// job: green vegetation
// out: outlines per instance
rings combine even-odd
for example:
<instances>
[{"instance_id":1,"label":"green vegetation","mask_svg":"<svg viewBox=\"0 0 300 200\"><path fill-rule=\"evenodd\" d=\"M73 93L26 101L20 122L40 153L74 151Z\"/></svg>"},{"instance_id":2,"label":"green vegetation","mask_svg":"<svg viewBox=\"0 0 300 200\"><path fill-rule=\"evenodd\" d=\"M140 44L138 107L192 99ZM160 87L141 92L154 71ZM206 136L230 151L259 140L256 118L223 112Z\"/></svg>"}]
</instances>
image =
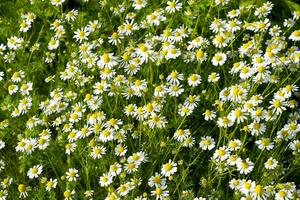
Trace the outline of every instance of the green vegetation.
<instances>
[{"instance_id":1,"label":"green vegetation","mask_svg":"<svg viewBox=\"0 0 300 200\"><path fill-rule=\"evenodd\" d=\"M0 0L0 132L0 200L9 199L122 199L134 200L161 199L201 200L206 199L269 199L284 200L300 198L300 123L299 101L300 57L300 5L290 0L263 1L259 0L168 0L164 1L150 0L110 1L86 0Z\"/></svg>"}]
</instances>

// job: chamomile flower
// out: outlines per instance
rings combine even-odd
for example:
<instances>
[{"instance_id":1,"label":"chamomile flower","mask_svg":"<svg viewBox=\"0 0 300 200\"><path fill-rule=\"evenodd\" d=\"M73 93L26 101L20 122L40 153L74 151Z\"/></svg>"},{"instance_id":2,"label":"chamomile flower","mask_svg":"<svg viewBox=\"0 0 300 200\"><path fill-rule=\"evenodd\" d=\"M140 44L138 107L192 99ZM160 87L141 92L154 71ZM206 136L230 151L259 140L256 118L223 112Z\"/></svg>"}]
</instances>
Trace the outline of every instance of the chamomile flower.
<instances>
[{"instance_id":1,"label":"chamomile flower","mask_svg":"<svg viewBox=\"0 0 300 200\"><path fill-rule=\"evenodd\" d=\"M71 190L67 189L69 190L65 190L63 194L64 198L64 200L72 200L75 193L75 190Z\"/></svg>"},{"instance_id":2,"label":"chamomile flower","mask_svg":"<svg viewBox=\"0 0 300 200\"><path fill-rule=\"evenodd\" d=\"M109 173L111 176L115 176L119 175L122 171L122 168L120 164L118 163L114 163L116 164L113 164L110 166Z\"/></svg>"},{"instance_id":3,"label":"chamomile flower","mask_svg":"<svg viewBox=\"0 0 300 200\"><path fill-rule=\"evenodd\" d=\"M75 10L73 9L69 11L65 16L66 20L69 22L71 22L75 20L78 14L78 10Z\"/></svg>"},{"instance_id":4,"label":"chamomile flower","mask_svg":"<svg viewBox=\"0 0 300 200\"><path fill-rule=\"evenodd\" d=\"M231 151L235 151L241 148L242 144L242 142L238 139L233 139L235 140L230 140L228 146L228 147Z\"/></svg>"},{"instance_id":5,"label":"chamomile flower","mask_svg":"<svg viewBox=\"0 0 300 200\"><path fill-rule=\"evenodd\" d=\"M18 90L19 89L18 85L9 85L8 87L8 91L9 95L15 94Z\"/></svg>"},{"instance_id":6,"label":"chamomile flower","mask_svg":"<svg viewBox=\"0 0 300 200\"><path fill-rule=\"evenodd\" d=\"M176 130L173 137L178 141L181 142L185 140L186 138L190 133L188 130L179 129L177 130Z\"/></svg>"},{"instance_id":7,"label":"chamomile flower","mask_svg":"<svg viewBox=\"0 0 300 200\"><path fill-rule=\"evenodd\" d=\"M213 57L211 61L214 66L220 66L224 65L227 59L227 57L225 53L217 52L219 53L216 53Z\"/></svg>"},{"instance_id":8,"label":"chamomile flower","mask_svg":"<svg viewBox=\"0 0 300 200\"><path fill-rule=\"evenodd\" d=\"M109 174L102 174L104 175L100 176L99 182L101 187L106 187L110 185L113 181L113 176L112 176Z\"/></svg>"},{"instance_id":9,"label":"chamomile flower","mask_svg":"<svg viewBox=\"0 0 300 200\"><path fill-rule=\"evenodd\" d=\"M255 199L264 199L268 196L267 195L265 188L261 185L256 185L251 192L250 196Z\"/></svg>"},{"instance_id":10,"label":"chamomile flower","mask_svg":"<svg viewBox=\"0 0 300 200\"><path fill-rule=\"evenodd\" d=\"M168 91L169 89L169 95L172 96L178 97L180 94L184 92L184 88L183 90L182 85L178 84L172 84L171 86L170 84Z\"/></svg>"},{"instance_id":11,"label":"chamomile flower","mask_svg":"<svg viewBox=\"0 0 300 200\"><path fill-rule=\"evenodd\" d=\"M213 158L217 161L225 161L229 156L229 149L225 147L221 147L217 149L213 155Z\"/></svg>"},{"instance_id":12,"label":"chamomile flower","mask_svg":"<svg viewBox=\"0 0 300 200\"><path fill-rule=\"evenodd\" d=\"M204 136L206 137L202 137L199 145L202 150L212 150L215 146L215 142L213 138L209 136Z\"/></svg>"},{"instance_id":13,"label":"chamomile flower","mask_svg":"<svg viewBox=\"0 0 300 200\"><path fill-rule=\"evenodd\" d=\"M228 15L228 17L232 19L233 18L238 17L240 13L240 10L236 9L237 10L232 9L234 10L230 10L227 15Z\"/></svg>"},{"instance_id":14,"label":"chamomile flower","mask_svg":"<svg viewBox=\"0 0 300 200\"><path fill-rule=\"evenodd\" d=\"M58 48L59 46L59 40L58 40L53 37L53 39L52 37L48 43L48 49L50 50L54 50Z\"/></svg>"},{"instance_id":15,"label":"chamomile flower","mask_svg":"<svg viewBox=\"0 0 300 200\"><path fill-rule=\"evenodd\" d=\"M42 173L43 169L44 168L40 165L36 165L34 166L27 171L27 175L30 179L37 178L38 178L38 176Z\"/></svg>"},{"instance_id":16,"label":"chamomile flower","mask_svg":"<svg viewBox=\"0 0 300 200\"><path fill-rule=\"evenodd\" d=\"M249 160L249 158L247 158L247 159L243 161L241 159L241 161L237 163L237 169L239 172L239 173L243 174L247 174L251 172L252 171L254 167L254 163Z\"/></svg>"},{"instance_id":17,"label":"chamomile flower","mask_svg":"<svg viewBox=\"0 0 300 200\"><path fill-rule=\"evenodd\" d=\"M177 0L171 0L173 1L168 1L167 3L168 7L167 5L166 10L168 13L173 13L180 10L182 7L182 3L181 3Z\"/></svg>"},{"instance_id":18,"label":"chamomile flower","mask_svg":"<svg viewBox=\"0 0 300 200\"><path fill-rule=\"evenodd\" d=\"M255 121L250 124L248 126L251 134L256 136L264 134L266 130L266 125L264 123Z\"/></svg>"},{"instance_id":19,"label":"chamomile flower","mask_svg":"<svg viewBox=\"0 0 300 200\"><path fill-rule=\"evenodd\" d=\"M264 163L265 168L268 169L275 169L277 167L278 163L279 162L275 159L271 157Z\"/></svg>"},{"instance_id":20,"label":"chamomile flower","mask_svg":"<svg viewBox=\"0 0 300 200\"><path fill-rule=\"evenodd\" d=\"M287 200L292 199L292 193L288 191L284 190L286 189L282 189L278 191L275 195L275 200Z\"/></svg>"},{"instance_id":21,"label":"chamomile flower","mask_svg":"<svg viewBox=\"0 0 300 200\"><path fill-rule=\"evenodd\" d=\"M57 179L54 179L50 178L46 183L46 189L47 191L51 191L51 190L56 188L58 181L57 183Z\"/></svg>"},{"instance_id":22,"label":"chamomile flower","mask_svg":"<svg viewBox=\"0 0 300 200\"><path fill-rule=\"evenodd\" d=\"M295 41L300 41L300 30L295 30L289 37L290 40Z\"/></svg>"},{"instance_id":23,"label":"chamomile flower","mask_svg":"<svg viewBox=\"0 0 300 200\"><path fill-rule=\"evenodd\" d=\"M198 86L201 82L201 76L198 74L193 74L189 76L188 79L188 85L191 86L195 87Z\"/></svg>"},{"instance_id":24,"label":"chamomile flower","mask_svg":"<svg viewBox=\"0 0 300 200\"><path fill-rule=\"evenodd\" d=\"M218 34L214 37L213 42L213 44L218 48L226 47L228 44L228 40L229 42L228 38L227 38L222 34Z\"/></svg>"},{"instance_id":25,"label":"chamomile flower","mask_svg":"<svg viewBox=\"0 0 300 200\"><path fill-rule=\"evenodd\" d=\"M70 183L71 182L76 181L79 176L78 174L78 170L74 168L69 168L67 172L66 173L66 177Z\"/></svg>"},{"instance_id":26,"label":"chamomile flower","mask_svg":"<svg viewBox=\"0 0 300 200\"><path fill-rule=\"evenodd\" d=\"M272 104L267 108L272 109L272 112L278 115L279 114L280 114L284 111L286 110L285 104L287 104L283 101L278 100L280 99L274 99L268 103Z\"/></svg>"},{"instance_id":27,"label":"chamomile flower","mask_svg":"<svg viewBox=\"0 0 300 200\"><path fill-rule=\"evenodd\" d=\"M118 144L115 148L115 153L116 155L122 157L123 155L124 157L127 151L127 147L121 144Z\"/></svg>"},{"instance_id":28,"label":"chamomile flower","mask_svg":"<svg viewBox=\"0 0 300 200\"><path fill-rule=\"evenodd\" d=\"M102 157L105 153L106 152L106 148L102 146L96 146L92 148L92 151L90 155L93 159L98 159Z\"/></svg>"},{"instance_id":29,"label":"chamomile flower","mask_svg":"<svg viewBox=\"0 0 300 200\"><path fill-rule=\"evenodd\" d=\"M110 40L108 42L116 46L122 42L122 40L124 37L117 32L113 32L111 36L110 35L108 39Z\"/></svg>"},{"instance_id":30,"label":"chamomile flower","mask_svg":"<svg viewBox=\"0 0 300 200\"><path fill-rule=\"evenodd\" d=\"M88 39L88 35L91 33L89 31L86 27L84 28L79 29L74 32L74 37L73 37L75 40L80 42L80 43Z\"/></svg>"},{"instance_id":31,"label":"chamomile flower","mask_svg":"<svg viewBox=\"0 0 300 200\"><path fill-rule=\"evenodd\" d=\"M239 108L235 108L237 109L231 111L229 115L230 120L235 121L239 124L240 123L242 123L247 119L246 114L243 109Z\"/></svg>"},{"instance_id":32,"label":"chamomile flower","mask_svg":"<svg viewBox=\"0 0 300 200\"><path fill-rule=\"evenodd\" d=\"M104 53L100 58L97 63L98 66L102 68L108 67L106 68L111 68L117 65L118 64L118 60L117 59L114 55L113 53Z\"/></svg>"},{"instance_id":33,"label":"chamomile flower","mask_svg":"<svg viewBox=\"0 0 300 200\"><path fill-rule=\"evenodd\" d=\"M66 1L64 0L51 0L51 4L57 7L61 5Z\"/></svg>"},{"instance_id":34,"label":"chamomile flower","mask_svg":"<svg viewBox=\"0 0 300 200\"><path fill-rule=\"evenodd\" d=\"M17 83L21 81L25 76L25 75L24 71L21 70L19 71L14 72L11 78L12 82Z\"/></svg>"},{"instance_id":35,"label":"chamomile flower","mask_svg":"<svg viewBox=\"0 0 300 200\"><path fill-rule=\"evenodd\" d=\"M255 144L257 144L259 149L262 150L269 150L273 149L274 145L274 144L271 140L270 138L262 138L260 139L256 141L255 140Z\"/></svg>"},{"instance_id":36,"label":"chamomile flower","mask_svg":"<svg viewBox=\"0 0 300 200\"><path fill-rule=\"evenodd\" d=\"M24 198L28 197L28 192L27 194L28 188L25 184L19 184L18 186L18 190L20 194L19 197L20 198Z\"/></svg>"},{"instance_id":37,"label":"chamomile flower","mask_svg":"<svg viewBox=\"0 0 300 200\"><path fill-rule=\"evenodd\" d=\"M162 185L160 186L156 186L156 189L152 191L151 190L151 195L155 197L157 200L160 199L158 200L163 200L169 197L169 191L165 189L167 189L167 186L166 185Z\"/></svg>"},{"instance_id":38,"label":"chamomile flower","mask_svg":"<svg viewBox=\"0 0 300 200\"><path fill-rule=\"evenodd\" d=\"M167 163L163 164L161 171L161 174L164 176L168 177L172 175L177 172L177 163L173 162L174 161L169 160Z\"/></svg>"},{"instance_id":39,"label":"chamomile flower","mask_svg":"<svg viewBox=\"0 0 300 200\"><path fill-rule=\"evenodd\" d=\"M166 184L166 178L162 177L162 175L156 172L154 176L151 176L148 182L148 184L150 187L157 186L161 186Z\"/></svg>"},{"instance_id":40,"label":"chamomile flower","mask_svg":"<svg viewBox=\"0 0 300 200\"><path fill-rule=\"evenodd\" d=\"M220 80L220 75L218 73L214 72L212 72L208 77L208 82L214 83L218 82L219 78Z\"/></svg>"},{"instance_id":41,"label":"chamomile flower","mask_svg":"<svg viewBox=\"0 0 300 200\"><path fill-rule=\"evenodd\" d=\"M132 5L135 10L139 10L143 8L147 5L147 1L145 0L131 0L133 1Z\"/></svg>"}]
</instances>

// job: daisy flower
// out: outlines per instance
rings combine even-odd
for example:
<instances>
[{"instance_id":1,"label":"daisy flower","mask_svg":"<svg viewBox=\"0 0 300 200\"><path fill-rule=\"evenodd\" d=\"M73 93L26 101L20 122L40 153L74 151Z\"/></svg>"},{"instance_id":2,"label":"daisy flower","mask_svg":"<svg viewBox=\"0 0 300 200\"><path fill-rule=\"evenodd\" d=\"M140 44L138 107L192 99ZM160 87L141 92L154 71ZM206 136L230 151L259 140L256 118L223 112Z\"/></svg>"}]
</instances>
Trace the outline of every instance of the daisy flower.
<instances>
[{"instance_id":1,"label":"daisy flower","mask_svg":"<svg viewBox=\"0 0 300 200\"><path fill-rule=\"evenodd\" d=\"M226 63L227 57L225 53L219 53L221 52L217 53L213 56L212 60L212 64L215 66L220 66L224 65L225 61Z\"/></svg>"},{"instance_id":2,"label":"daisy flower","mask_svg":"<svg viewBox=\"0 0 300 200\"><path fill-rule=\"evenodd\" d=\"M272 157L270 157L264 164L265 168L268 169L275 169L277 167L278 163L278 161Z\"/></svg>"},{"instance_id":3,"label":"daisy flower","mask_svg":"<svg viewBox=\"0 0 300 200\"><path fill-rule=\"evenodd\" d=\"M132 5L135 10L139 10L145 7L146 7L147 3L147 1L145 0L131 0L133 1Z\"/></svg>"},{"instance_id":4,"label":"daisy flower","mask_svg":"<svg viewBox=\"0 0 300 200\"><path fill-rule=\"evenodd\" d=\"M118 175L122 172L122 168L120 164L118 163L114 163L116 164L112 164L110 167L109 171L109 175L113 176L117 176Z\"/></svg>"},{"instance_id":5,"label":"daisy flower","mask_svg":"<svg viewBox=\"0 0 300 200\"><path fill-rule=\"evenodd\" d=\"M169 91L169 95L172 96L178 97L180 94L184 92L184 90L180 84L173 84L171 85L170 85L168 89Z\"/></svg>"},{"instance_id":6,"label":"daisy flower","mask_svg":"<svg viewBox=\"0 0 300 200\"><path fill-rule=\"evenodd\" d=\"M167 3L168 7L167 5L166 10L168 13L173 13L180 10L182 7L182 2L181 4L178 0L174 0L172 1L168 1Z\"/></svg>"},{"instance_id":7,"label":"daisy flower","mask_svg":"<svg viewBox=\"0 0 300 200\"><path fill-rule=\"evenodd\" d=\"M229 152L228 148L224 147L221 147L217 149L214 154L213 157L216 161L225 161L229 156Z\"/></svg>"},{"instance_id":8,"label":"daisy flower","mask_svg":"<svg viewBox=\"0 0 300 200\"><path fill-rule=\"evenodd\" d=\"M232 9L234 10L229 11L227 15L228 17L232 19L233 18L238 17L240 13L240 10L236 9L237 10Z\"/></svg>"},{"instance_id":9,"label":"daisy flower","mask_svg":"<svg viewBox=\"0 0 300 200\"><path fill-rule=\"evenodd\" d=\"M189 130L177 129L179 130L175 130L177 131L175 132L173 137L178 141L181 142L183 142L190 133Z\"/></svg>"},{"instance_id":10,"label":"daisy flower","mask_svg":"<svg viewBox=\"0 0 300 200\"><path fill-rule=\"evenodd\" d=\"M155 197L158 200L158 199L163 200L168 198L169 196L169 191L165 189L167 189L167 186L166 185L162 185L160 186L156 186L156 189L152 191L151 190L151 195Z\"/></svg>"},{"instance_id":11,"label":"daisy flower","mask_svg":"<svg viewBox=\"0 0 300 200\"><path fill-rule=\"evenodd\" d=\"M268 103L272 104L267 108L272 109L272 112L278 115L282 113L282 112L286 110L287 109L283 106L286 104L284 101L281 101L277 99L271 99L273 100Z\"/></svg>"},{"instance_id":12,"label":"daisy flower","mask_svg":"<svg viewBox=\"0 0 300 200\"><path fill-rule=\"evenodd\" d=\"M37 178L38 178L38 176L42 173L43 167L39 165L36 165L34 166L28 170L27 175L30 179Z\"/></svg>"},{"instance_id":13,"label":"daisy flower","mask_svg":"<svg viewBox=\"0 0 300 200\"><path fill-rule=\"evenodd\" d=\"M98 159L102 157L105 153L106 152L106 148L102 146L95 146L95 148L94 146L90 155L93 159Z\"/></svg>"},{"instance_id":14,"label":"daisy flower","mask_svg":"<svg viewBox=\"0 0 300 200\"><path fill-rule=\"evenodd\" d=\"M57 179L53 179L51 178L50 180L46 182L46 190L49 191L50 191L54 188L56 188L57 184Z\"/></svg>"},{"instance_id":15,"label":"daisy flower","mask_svg":"<svg viewBox=\"0 0 300 200\"><path fill-rule=\"evenodd\" d=\"M77 29L74 33L74 37L73 37L75 40L80 42L81 43L83 41L88 39L88 36L90 33L88 29L89 28L83 27L85 28Z\"/></svg>"},{"instance_id":16,"label":"daisy flower","mask_svg":"<svg viewBox=\"0 0 300 200\"><path fill-rule=\"evenodd\" d=\"M154 176L151 176L148 182L148 184L150 187L157 186L165 185L166 183L166 178L162 177L162 175L156 172Z\"/></svg>"},{"instance_id":17,"label":"daisy flower","mask_svg":"<svg viewBox=\"0 0 300 200\"><path fill-rule=\"evenodd\" d=\"M177 163L174 162L170 160L168 161L170 162L163 164L161 171L161 174L164 176L168 177L172 175L177 172Z\"/></svg>"},{"instance_id":18,"label":"daisy flower","mask_svg":"<svg viewBox=\"0 0 300 200\"><path fill-rule=\"evenodd\" d=\"M204 136L206 137L201 137L201 141L200 141L199 145L202 150L212 150L215 146L215 142L213 138L209 136Z\"/></svg>"},{"instance_id":19,"label":"daisy flower","mask_svg":"<svg viewBox=\"0 0 300 200\"><path fill-rule=\"evenodd\" d=\"M241 159L241 161L237 163L237 170L242 174L246 174L250 173L253 169L254 167L254 163L249 160L249 158L247 158L247 159L243 161Z\"/></svg>"},{"instance_id":20,"label":"daisy flower","mask_svg":"<svg viewBox=\"0 0 300 200\"><path fill-rule=\"evenodd\" d=\"M79 176L78 174L78 170L74 168L70 168L66 173L66 178L69 179L67 180L71 182L76 181Z\"/></svg>"},{"instance_id":21,"label":"daisy flower","mask_svg":"<svg viewBox=\"0 0 300 200\"><path fill-rule=\"evenodd\" d=\"M59 40L55 39L56 38L51 38L48 44L48 49L50 50L54 50L58 48L59 46Z\"/></svg>"},{"instance_id":22,"label":"daisy flower","mask_svg":"<svg viewBox=\"0 0 300 200\"><path fill-rule=\"evenodd\" d=\"M286 189L282 189L278 191L275 195L275 200L287 200L292 199L292 193L288 191L284 190Z\"/></svg>"},{"instance_id":23,"label":"daisy flower","mask_svg":"<svg viewBox=\"0 0 300 200\"><path fill-rule=\"evenodd\" d=\"M295 30L289 37L290 40L295 41L300 41L300 30Z\"/></svg>"},{"instance_id":24,"label":"daisy flower","mask_svg":"<svg viewBox=\"0 0 300 200\"><path fill-rule=\"evenodd\" d=\"M228 38L227 38L222 34L218 34L214 37L213 42L213 44L218 48L226 47L228 44L228 40L229 42Z\"/></svg>"},{"instance_id":25,"label":"daisy flower","mask_svg":"<svg viewBox=\"0 0 300 200\"><path fill-rule=\"evenodd\" d=\"M99 181L99 183L101 187L106 187L110 185L113 181L113 176L112 176L109 174L102 174L104 175L100 176Z\"/></svg>"},{"instance_id":26,"label":"daisy flower","mask_svg":"<svg viewBox=\"0 0 300 200\"><path fill-rule=\"evenodd\" d=\"M72 200L75 193L75 190L69 191L71 190L66 190L65 192L64 190L63 197L64 195L64 200Z\"/></svg>"},{"instance_id":27,"label":"daisy flower","mask_svg":"<svg viewBox=\"0 0 300 200\"><path fill-rule=\"evenodd\" d=\"M148 125L151 129L152 128L156 127L160 129L165 127L167 123L166 118L164 116L156 115L158 114L153 114L148 121Z\"/></svg>"},{"instance_id":28,"label":"daisy flower","mask_svg":"<svg viewBox=\"0 0 300 200\"><path fill-rule=\"evenodd\" d=\"M299 140L295 140L291 142L289 146L291 150L295 151L296 152L300 153L300 141Z\"/></svg>"},{"instance_id":29,"label":"daisy flower","mask_svg":"<svg viewBox=\"0 0 300 200\"><path fill-rule=\"evenodd\" d=\"M204 115L204 117L206 121L211 120L212 120L216 117L216 113L217 112L206 109L206 111L201 115Z\"/></svg>"},{"instance_id":30,"label":"daisy flower","mask_svg":"<svg viewBox=\"0 0 300 200\"><path fill-rule=\"evenodd\" d=\"M267 194L263 186L259 185L256 185L251 192L250 196L255 199L265 199L267 196Z\"/></svg>"},{"instance_id":31,"label":"daisy flower","mask_svg":"<svg viewBox=\"0 0 300 200\"><path fill-rule=\"evenodd\" d=\"M258 145L258 148L261 150L269 150L273 149L274 145L274 143L270 140L272 139L266 138L262 138L256 141L255 142L256 145Z\"/></svg>"},{"instance_id":32,"label":"daisy flower","mask_svg":"<svg viewBox=\"0 0 300 200\"><path fill-rule=\"evenodd\" d=\"M117 59L114 55L114 53L104 53L100 58L97 63L98 66L102 68L111 68L117 65L118 64L118 60Z\"/></svg>"},{"instance_id":33,"label":"daisy flower","mask_svg":"<svg viewBox=\"0 0 300 200\"><path fill-rule=\"evenodd\" d=\"M198 74L193 74L189 76L188 79L188 85L194 87L198 86L201 82L201 76Z\"/></svg>"},{"instance_id":34,"label":"daisy flower","mask_svg":"<svg viewBox=\"0 0 300 200\"><path fill-rule=\"evenodd\" d=\"M219 82L217 81L220 79L220 75L217 73L214 72L212 73L208 76L208 82L213 83Z\"/></svg>"},{"instance_id":35,"label":"daisy flower","mask_svg":"<svg viewBox=\"0 0 300 200\"><path fill-rule=\"evenodd\" d=\"M66 1L64 0L51 0L51 4L57 7L61 5Z\"/></svg>"},{"instance_id":36,"label":"daisy flower","mask_svg":"<svg viewBox=\"0 0 300 200\"><path fill-rule=\"evenodd\" d=\"M29 195L28 194L26 190L28 190L28 187L25 186L27 185L21 184L18 185L18 190L20 194L19 197L20 198L25 198Z\"/></svg>"}]
</instances>

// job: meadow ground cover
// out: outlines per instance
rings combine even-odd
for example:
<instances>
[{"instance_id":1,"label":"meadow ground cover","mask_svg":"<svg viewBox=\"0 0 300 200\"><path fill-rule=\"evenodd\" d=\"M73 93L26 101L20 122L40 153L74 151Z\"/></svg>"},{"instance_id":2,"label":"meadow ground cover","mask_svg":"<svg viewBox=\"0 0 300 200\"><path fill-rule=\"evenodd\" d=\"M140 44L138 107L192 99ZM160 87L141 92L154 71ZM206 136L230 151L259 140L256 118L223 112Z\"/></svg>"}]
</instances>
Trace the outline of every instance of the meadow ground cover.
<instances>
[{"instance_id":1,"label":"meadow ground cover","mask_svg":"<svg viewBox=\"0 0 300 200\"><path fill-rule=\"evenodd\" d=\"M295 9L284 17L277 4L265 1L203 0L169 0L164 1L150 0L105 1L87 0L76 1L54 0L2 0L0 5L0 199L100 199L115 200L119 199L138 200L157 199L161 200L174 199L189 200L222 199L262 200L267 199L285 200L300 199L300 123L299 101L300 57L300 10ZM283 1L296 8L300 7L290 1Z\"/></svg>"}]
</instances>

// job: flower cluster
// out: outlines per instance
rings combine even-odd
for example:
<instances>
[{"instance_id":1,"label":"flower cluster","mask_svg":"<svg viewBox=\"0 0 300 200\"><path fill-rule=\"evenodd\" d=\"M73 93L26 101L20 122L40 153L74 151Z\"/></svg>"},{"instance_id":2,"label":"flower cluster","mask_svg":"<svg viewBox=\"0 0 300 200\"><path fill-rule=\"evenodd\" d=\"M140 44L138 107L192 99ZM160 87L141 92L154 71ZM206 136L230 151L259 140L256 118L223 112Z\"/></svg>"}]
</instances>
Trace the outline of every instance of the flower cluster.
<instances>
[{"instance_id":1,"label":"flower cluster","mask_svg":"<svg viewBox=\"0 0 300 200\"><path fill-rule=\"evenodd\" d=\"M31 4L25 7L17 18L5 17L0 23L9 25L13 21L20 26L3 26L4 34L0 38L0 82L3 86L0 90L0 200L21 198L36 199L132 199L136 200L157 199L269 199L284 200L300 198L299 180L300 138L299 90L300 42L300 11L294 11L288 19L274 22L269 16L273 11L274 4L270 2L249 6L228 0L212 0L203 2L176 0L156 1L142 0L120 1L79 1L70 6L63 0L40 1L30 0Z\"/></svg>"}]
</instances>

